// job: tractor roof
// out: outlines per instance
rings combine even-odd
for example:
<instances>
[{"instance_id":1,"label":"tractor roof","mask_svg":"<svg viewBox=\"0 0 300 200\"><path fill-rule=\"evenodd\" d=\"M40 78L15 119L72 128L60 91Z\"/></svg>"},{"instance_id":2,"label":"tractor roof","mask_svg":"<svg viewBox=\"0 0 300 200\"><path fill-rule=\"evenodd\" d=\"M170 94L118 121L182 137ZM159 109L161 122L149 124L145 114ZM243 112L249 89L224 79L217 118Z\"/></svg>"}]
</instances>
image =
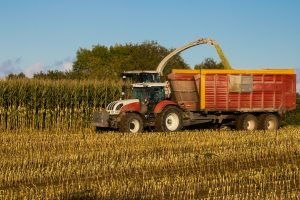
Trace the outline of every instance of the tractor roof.
<instances>
[{"instance_id":1,"label":"tractor roof","mask_svg":"<svg viewBox=\"0 0 300 200\"><path fill-rule=\"evenodd\" d=\"M136 83L131 85L134 87L141 87L139 88L146 87L165 87L166 85L166 83Z\"/></svg>"},{"instance_id":2,"label":"tractor roof","mask_svg":"<svg viewBox=\"0 0 300 200\"><path fill-rule=\"evenodd\" d=\"M121 74L139 74L143 73L147 74L145 73L152 74L156 74L160 73L154 70L144 70L146 71L142 70L134 70L132 71L125 71Z\"/></svg>"}]
</instances>

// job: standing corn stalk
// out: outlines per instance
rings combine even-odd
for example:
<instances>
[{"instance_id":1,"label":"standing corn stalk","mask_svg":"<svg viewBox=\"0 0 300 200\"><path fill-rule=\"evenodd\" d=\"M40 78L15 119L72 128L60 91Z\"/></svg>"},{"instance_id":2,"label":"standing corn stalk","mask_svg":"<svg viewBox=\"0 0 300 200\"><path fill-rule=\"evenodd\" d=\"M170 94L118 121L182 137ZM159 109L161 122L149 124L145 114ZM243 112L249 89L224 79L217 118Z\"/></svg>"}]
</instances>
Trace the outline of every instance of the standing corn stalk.
<instances>
[{"instance_id":1,"label":"standing corn stalk","mask_svg":"<svg viewBox=\"0 0 300 200\"><path fill-rule=\"evenodd\" d=\"M75 129L89 127L92 117L93 110L106 106L107 102L119 97L120 93L121 83L117 82L112 83L105 80L101 81L90 80L81 81L59 80L61 81L39 80L18 79L16 80L4 80L0 81L0 121L1 129L22 129L26 128L37 129L51 129L55 128L62 129Z\"/></svg>"}]
</instances>

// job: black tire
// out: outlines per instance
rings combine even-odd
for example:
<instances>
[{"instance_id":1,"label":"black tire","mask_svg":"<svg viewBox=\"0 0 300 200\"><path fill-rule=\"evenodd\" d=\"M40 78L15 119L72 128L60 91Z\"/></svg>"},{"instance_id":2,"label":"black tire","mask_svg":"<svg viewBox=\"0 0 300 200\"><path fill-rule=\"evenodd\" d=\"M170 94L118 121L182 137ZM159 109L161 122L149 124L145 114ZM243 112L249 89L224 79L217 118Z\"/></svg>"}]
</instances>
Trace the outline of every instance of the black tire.
<instances>
[{"instance_id":1,"label":"black tire","mask_svg":"<svg viewBox=\"0 0 300 200\"><path fill-rule=\"evenodd\" d=\"M181 110L178 108L174 106L166 106L161 113L157 114L155 122L155 127L156 131L165 132L169 132L178 131L182 129L183 127L183 123Z\"/></svg>"},{"instance_id":2,"label":"black tire","mask_svg":"<svg viewBox=\"0 0 300 200\"><path fill-rule=\"evenodd\" d=\"M258 129L258 122L257 118L254 115L250 114L243 114L239 116L238 116L236 120L236 129L238 130L242 130L253 131Z\"/></svg>"},{"instance_id":3,"label":"black tire","mask_svg":"<svg viewBox=\"0 0 300 200\"><path fill-rule=\"evenodd\" d=\"M105 127L95 127L95 132L100 133L104 132L105 131L109 129Z\"/></svg>"},{"instance_id":4,"label":"black tire","mask_svg":"<svg viewBox=\"0 0 300 200\"><path fill-rule=\"evenodd\" d=\"M110 127L95 127L95 132L98 133L103 133L111 131L115 130L114 129Z\"/></svg>"},{"instance_id":5,"label":"black tire","mask_svg":"<svg viewBox=\"0 0 300 200\"><path fill-rule=\"evenodd\" d=\"M119 124L119 130L120 132L135 133L142 132L143 130L143 120L139 114L135 113L127 113L123 115Z\"/></svg>"},{"instance_id":6,"label":"black tire","mask_svg":"<svg viewBox=\"0 0 300 200\"><path fill-rule=\"evenodd\" d=\"M279 118L274 114L263 114L258 118L260 119L259 124L259 129L264 130L276 131L279 127Z\"/></svg>"}]
</instances>

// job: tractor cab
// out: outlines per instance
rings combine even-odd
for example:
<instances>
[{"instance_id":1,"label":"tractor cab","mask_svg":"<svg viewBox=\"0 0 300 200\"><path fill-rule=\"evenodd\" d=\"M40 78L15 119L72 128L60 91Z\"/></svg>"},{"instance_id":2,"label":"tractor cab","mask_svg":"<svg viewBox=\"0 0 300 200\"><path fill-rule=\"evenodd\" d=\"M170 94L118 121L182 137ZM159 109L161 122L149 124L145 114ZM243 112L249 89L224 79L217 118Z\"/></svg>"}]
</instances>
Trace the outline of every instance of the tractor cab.
<instances>
[{"instance_id":1,"label":"tractor cab","mask_svg":"<svg viewBox=\"0 0 300 200\"><path fill-rule=\"evenodd\" d=\"M126 71L122 73L123 86L122 87L122 99L128 99L131 95L130 93L131 91L130 87L131 89L132 84L137 83L159 83L160 81L160 76L158 72L156 71L146 71L136 70L134 71Z\"/></svg>"},{"instance_id":2,"label":"tractor cab","mask_svg":"<svg viewBox=\"0 0 300 200\"><path fill-rule=\"evenodd\" d=\"M155 107L160 101L164 100L169 97L168 96L166 92L166 83L135 83L137 84L132 84L132 99L138 99L141 104L141 113L148 113L153 112L153 111Z\"/></svg>"}]
</instances>

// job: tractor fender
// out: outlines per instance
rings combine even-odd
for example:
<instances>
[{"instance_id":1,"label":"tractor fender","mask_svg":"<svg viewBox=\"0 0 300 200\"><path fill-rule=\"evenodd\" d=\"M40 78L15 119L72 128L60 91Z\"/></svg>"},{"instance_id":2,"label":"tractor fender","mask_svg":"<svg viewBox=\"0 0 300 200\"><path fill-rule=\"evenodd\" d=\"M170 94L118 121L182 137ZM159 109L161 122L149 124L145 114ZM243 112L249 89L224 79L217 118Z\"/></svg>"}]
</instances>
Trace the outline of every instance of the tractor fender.
<instances>
[{"instance_id":1,"label":"tractor fender","mask_svg":"<svg viewBox=\"0 0 300 200\"><path fill-rule=\"evenodd\" d=\"M174 105L178 106L177 105L175 102L167 100L164 100L160 102L155 106L154 111L154 113L160 113L166 106L170 105Z\"/></svg>"},{"instance_id":2,"label":"tractor fender","mask_svg":"<svg viewBox=\"0 0 300 200\"><path fill-rule=\"evenodd\" d=\"M125 105L120 109L120 113L125 112L136 112L140 113L141 108L140 106L140 102L133 102L135 103L130 103L126 105Z\"/></svg>"}]
</instances>

